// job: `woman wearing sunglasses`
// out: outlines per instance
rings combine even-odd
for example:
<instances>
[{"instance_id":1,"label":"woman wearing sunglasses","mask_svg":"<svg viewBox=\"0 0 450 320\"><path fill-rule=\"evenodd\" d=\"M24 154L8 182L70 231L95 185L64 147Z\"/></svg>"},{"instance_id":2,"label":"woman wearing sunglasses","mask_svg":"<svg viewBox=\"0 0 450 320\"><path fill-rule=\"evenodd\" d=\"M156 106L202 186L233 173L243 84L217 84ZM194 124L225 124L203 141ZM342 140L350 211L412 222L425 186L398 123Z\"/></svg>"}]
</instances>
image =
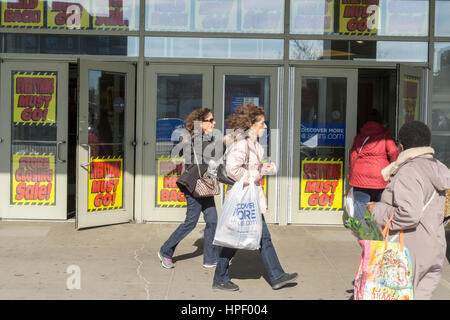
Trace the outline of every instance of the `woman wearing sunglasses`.
<instances>
[{"instance_id":1,"label":"woman wearing sunglasses","mask_svg":"<svg viewBox=\"0 0 450 320\"><path fill-rule=\"evenodd\" d=\"M199 171L202 176L208 169L208 159L205 159L204 150L209 144L214 143L212 132L215 126L215 122L211 110L207 108L203 108L192 111L185 120L186 128L189 134L186 140L180 143L192 145L186 149L191 150L190 161L186 161L185 166L185 170L178 180L177 185L184 194L187 202L187 209L185 221L175 230L159 250L158 255L163 267L169 269L175 267L172 258L176 247L195 227L197 223L201 212L203 212L206 225L204 232L204 249L203 267L208 268L212 268L216 266L218 257L218 247L212 244L214 238L217 221L217 214L214 197L195 197L193 194L197 181L200 178Z\"/></svg>"}]
</instances>

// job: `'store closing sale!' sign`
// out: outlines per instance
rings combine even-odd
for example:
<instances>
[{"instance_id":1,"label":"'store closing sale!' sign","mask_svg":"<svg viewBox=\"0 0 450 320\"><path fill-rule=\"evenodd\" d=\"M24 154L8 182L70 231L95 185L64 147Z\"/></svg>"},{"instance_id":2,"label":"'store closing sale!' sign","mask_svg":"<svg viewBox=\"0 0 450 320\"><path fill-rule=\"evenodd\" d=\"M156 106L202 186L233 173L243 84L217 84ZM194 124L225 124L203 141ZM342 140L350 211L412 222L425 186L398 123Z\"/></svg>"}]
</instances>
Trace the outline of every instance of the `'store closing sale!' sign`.
<instances>
[{"instance_id":1,"label":"'store closing sale!' sign","mask_svg":"<svg viewBox=\"0 0 450 320\"><path fill-rule=\"evenodd\" d=\"M88 207L88 211L112 210L122 208L123 186L123 159L120 157L107 158L101 157L96 158L91 158L91 162L89 168L89 176Z\"/></svg>"},{"instance_id":2,"label":"'store closing sale!' sign","mask_svg":"<svg viewBox=\"0 0 450 320\"><path fill-rule=\"evenodd\" d=\"M343 164L342 160L315 159L304 159L301 164L301 180L300 203L300 209L305 210L338 210L342 209L343 188Z\"/></svg>"},{"instance_id":3,"label":"'store closing sale!' sign","mask_svg":"<svg viewBox=\"0 0 450 320\"><path fill-rule=\"evenodd\" d=\"M16 125L54 125L56 122L56 90L57 76L56 72L28 72L16 71L13 76L13 111L14 109L13 120Z\"/></svg>"},{"instance_id":4,"label":"'store closing sale!' sign","mask_svg":"<svg viewBox=\"0 0 450 320\"><path fill-rule=\"evenodd\" d=\"M12 179L12 196L11 203L15 205L55 205L55 156L52 154L13 154L13 159L12 168L13 172Z\"/></svg>"}]
</instances>

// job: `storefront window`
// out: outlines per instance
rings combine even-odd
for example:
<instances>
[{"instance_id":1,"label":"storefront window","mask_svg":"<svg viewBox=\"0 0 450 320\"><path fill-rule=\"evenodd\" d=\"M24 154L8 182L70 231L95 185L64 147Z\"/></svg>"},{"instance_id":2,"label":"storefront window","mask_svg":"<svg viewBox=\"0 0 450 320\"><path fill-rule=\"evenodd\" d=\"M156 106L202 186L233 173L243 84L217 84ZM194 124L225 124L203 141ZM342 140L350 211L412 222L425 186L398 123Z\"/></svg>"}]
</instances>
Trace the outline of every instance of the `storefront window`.
<instances>
[{"instance_id":1,"label":"storefront window","mask_svg":"<svg viewBox=\"0 0 450 320\"><path fill-rule=\"evenodd\" d=\"M435 149L437 158L442 161L448 166L450 166L450 151L449 147L450 143L450 90L450 42L444 43L435 43L435 51L433 77L432 112L431 126L433 135L432 138L432 145Z\"/></svg>"},{"instance_id":2,"label":"storefront window","mask_svg":"<svg viewBox=\"0 0 450 320\"><path fill-rule=\"evenodd\" d=\"M435 35L438 36L450 36L450 18L449 20L450 12L450 1L448 0L436 0L435 5Z\"/></svg>"},{"instance_id":3,"label":"storefront window","mask_svg":"<svg viewBox=\"0 0 450 320\"><path fill-rule=\"evenodd\" d=\"M339 34L343 35L402 36L428 36L428 24L429 0L376 0L362 1L334 0L291 0L290 6L291 10L290 32L294 34Z\"/></svg>"},{"instance_id":4,"label":"storefront window","mask_svg":"<svg viewBox=\"0 0 450 320\"><path fill-rule=\"evenodd\" d=\"M284 19L284 0L272 0L268 1L254 0L146 0L146 20L145 25L147 31L172 31L195 32L230 32L253 33L283 33Z\"/></svg>"},{"instance_id":5,"label":"storefront window","mask_svg":"<svg viewBox=\"0 0 450 320\"><path fill-rule=\"evenodd\" d=\"M426 62L428 59L428 44L425 42L411 42L389 41L367 41L327 40L290 40L290 60L343 60L366 61L381 61L408 62Z\"/></svg>"},{"instance_id":6,"label":"storefront window","mask_svg":"<svg viewBox=\"0 0 450 320\"><path fill-rule=\"evenodd\" d=\"M46 0L31 0L27 1L9 0L0 0L2 17L0 26L3 28L21 28L63 30L84 30L88 29L102 31L135 31L139 30L139 0Z\"/></svg>"},{"instance_id":7,"label":"storefront window","mask_svg":"<svg viewBox=\"0 0 450 320\"><path fill-rule=\"evenodd\" d=\"M283 39L260 39L202 38L174 37L146 37L145 44L145 57L152 57L189 58L211 58L234 59L283 59Z\"/></svg>"},{"instance_id":8,"label":"storefront window","mask_svg":"<svg viewBox=\"0 0 450 320\"><path fill-rule=\"evenodd\" d=\"M9 33L5 34L1 34L0 37L2 40L2 53L20 53L43 54L60 54L83 55L111 55L137 57L139 53L139 37L115 36L81 35L66 35L44 34L30 34Z\"/></svg>"}]
</instances>

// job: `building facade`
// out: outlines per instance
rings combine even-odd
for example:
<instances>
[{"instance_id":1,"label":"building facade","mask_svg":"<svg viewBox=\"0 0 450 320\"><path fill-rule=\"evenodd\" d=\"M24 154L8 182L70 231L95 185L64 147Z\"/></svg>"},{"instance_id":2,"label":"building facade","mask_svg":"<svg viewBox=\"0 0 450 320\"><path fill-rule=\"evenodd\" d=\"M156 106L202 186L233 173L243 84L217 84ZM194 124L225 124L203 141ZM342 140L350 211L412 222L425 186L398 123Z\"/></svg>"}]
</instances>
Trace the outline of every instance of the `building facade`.
<instances>
[{"instance_id":1,"label":"building facade","mask_svg":"<svg viewBox=\"0 0 450 320\"><path fill-rule=\"evenodd\" d=\"M0 219L66 220L75 217L77 228L128 222L178 222L184 219L186 202L183 194L177 189L176 182L183 169L183 159L170 157L184 124L183 119L196 107L212 108L218 131L225 132L228 116L244 101L265 107L268 132L260 141L266 150L266 158L277 163L278 173L261 181L269 200L266 222L282 224L342 224L343 202L348 186L349 151L354 138L372 109L377 109L394 138L404 122L417 119L426 122L432 130L436 158L450 166L450 1L438 0L78 0L2 0L0 24L1 83L0 136ZM215 198L219 211L223 194Z\"/></svg>"}]
</instances>

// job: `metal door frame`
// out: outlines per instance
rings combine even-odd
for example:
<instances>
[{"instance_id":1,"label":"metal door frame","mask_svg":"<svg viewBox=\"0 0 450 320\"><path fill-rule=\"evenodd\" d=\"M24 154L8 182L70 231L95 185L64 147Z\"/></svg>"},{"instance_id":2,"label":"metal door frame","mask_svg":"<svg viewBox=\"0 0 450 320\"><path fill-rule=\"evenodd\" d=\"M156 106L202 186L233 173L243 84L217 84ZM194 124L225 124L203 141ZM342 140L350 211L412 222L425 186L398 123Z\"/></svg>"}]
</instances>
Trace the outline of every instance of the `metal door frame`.
<instances>
[{"instance_id":1,"label":"metal door frame","mask_svg":"<svg viewBox=\"0 0 450 320\"><path fill-rule=\"evenodd\" d=\"M157 183L156 144L156 130L157 104L157 88L158 74L175 74L198 75L203 75L202 90L202 107L210 108L215 113L213 106L213 66L196 65L156 64L150 64L145 66L144 79L145 92L144 97L144 112L143 141L141 142L143 147L143 165L141 206L143 211L143 221L155 221L176 222L185 220L186 207L159 208L156 204ZM216 196L216 204L219 202ZM200 223L204 219L200 217Z\"/></svg>"},{"instance_id":2,"label":"metal door frame","mask_svg":"<svg viewBox=\"0 0 450 320\"><path fill-rule=\"evenodd\" d=\"M301 106L301 93L302 77L343 77L347 78L347 97L346 120L345 163L343 175L343 193L346 194L347 186L348 183L346 177L348 173L349 152L356 134L357 93L358 77L358 68L344 69L307 68L298 67L290 69L293 80L292 89L289 93L293 95L289 97L289 101L294 102L291 106L290 115L292 115L289 127L290 142L289 147L293 153L287 156L291 158L288 168L288 194L290 194L290 203L288 207L289 212L288 217L288 223L294 224L317 225L341 225L343 210L337 211L303 211L299 209L300 193L300 128L301 114L300 110Z\"/></svg>"},{"instance_id":3,"label":"metal door frame","mask_svg":"<svg viewBox=\"0 0 450 320\"><path fill-rule=\"evenodd\" d=\"M1 93L3 106L0 110L0 119L8 120L8 125L4 125L0 126L0 136L3 140L0 144L0 153L6 158L0 162L0 170L3 180L0 184L0 202L3 208L0 209L0 217L4 219L34 219L67 220L67 156L68 114L68 95L69 63L63 62L12 60L3 60L1 64ZM55 162L55 201L56 205L16 206L11 205L11 157L11 99L12 101L11 74L12 71L26 71L41 72L56 71L58 76L56 87L57 100L56 105L57 127L56 147Z\"/></svg>"},{"instance_id":4,"label":"metal door frame","mask_svg":"<svg viewBox=\"0 0 450 320\"><path fill-rule=\"evenodd\" d=\"M254 66L248 67L216 66L214 70L214 94L215 116L218 119L216 127L222 130L224 118L225 90L225 76L230 75L255 76L268 76L270 80L270 90L269 94L270 116L269 120L271 128L266 130L275 129L271 132L270 144L271 160L278 164L277 174L272 176L267 176L267 193L268 209L264 216L267 223L278 223L280 219L278 209L279 202L277 190L280 188L280 176L281 172L280 168L283 160L281 156L281 144L279 139L281 138L279 123L279 116L278 112L279 108L279 80L278 67L274 66ZM223 198L216 205L220 211Z\"/></svg>"},{"instance_id":5,"label":"metal door frame","mask_svg":"<svg viewBox=\"0 0 450 320\"><path fill-rule=\"evenodd\" d=\"M102 62L93 60L79 59L79 80L78 117L77 170L77 201L76 228L79 229L88 227L130 222L134 217L134 171L135 143L134 139L135 117L135 96L136 78L135 76L136 68L134 63L126 62ZM82 147L88 145L88 116L89 70L101 71L126 74L125 129L124 147L125 153L125 159L123 165L123 207L120 209L90 212L88 212L88 171L85 165L90 163L89 154L89 147Z\"/></svg>"}]
</instances>

